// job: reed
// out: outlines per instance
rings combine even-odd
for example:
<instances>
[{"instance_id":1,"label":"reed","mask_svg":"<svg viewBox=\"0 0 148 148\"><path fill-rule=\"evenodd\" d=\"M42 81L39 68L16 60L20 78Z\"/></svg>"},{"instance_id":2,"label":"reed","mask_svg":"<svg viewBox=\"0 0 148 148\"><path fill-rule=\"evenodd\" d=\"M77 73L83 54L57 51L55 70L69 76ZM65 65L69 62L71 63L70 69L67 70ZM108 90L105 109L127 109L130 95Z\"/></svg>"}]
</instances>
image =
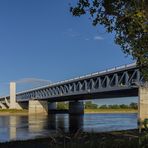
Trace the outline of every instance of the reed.
<instances>
[{"instance_id":1,"label":"reed","mask_svg":"<svg viewBox=\"0 0 148 148\"><path fill-rule=\"evenodd\" d=\"M0 148L8 148L12 147L19 148L34 148L32 147L39 148L85 148L147 148L148 146L148 132L143 130L142 131L140 135L138 132L138 130L128 131L111 132L107 133L85 133L80 130L74 133L65 133L61 130L58 130L58 131L57 135L53 137L51 136L50 136L46 138L41 138L32 140L22 141L16 141L5 143L0 144Z\"/></svg>"}]
</instances>

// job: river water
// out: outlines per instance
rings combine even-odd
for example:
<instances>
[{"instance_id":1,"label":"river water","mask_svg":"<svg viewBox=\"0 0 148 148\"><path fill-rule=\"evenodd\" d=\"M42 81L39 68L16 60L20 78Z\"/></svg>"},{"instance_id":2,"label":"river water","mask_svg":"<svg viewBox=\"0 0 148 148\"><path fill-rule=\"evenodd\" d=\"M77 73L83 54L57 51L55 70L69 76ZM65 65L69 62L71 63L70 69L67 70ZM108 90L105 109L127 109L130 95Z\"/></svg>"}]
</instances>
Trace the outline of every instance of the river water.
<instances>
[{"instance_id":1,"label":"river water","mask_svg":"<svg viewBox=\"0 0 148 148\"><path fill-rule=\"evenodd\" d=\"M0 116L0 142L15 140L30 139L36 138L39 137L45 137L49 135L53 135L61 131L61 130L65 132L74 132L81 128L82 131L89 132L102 132L120 130L133 129L137 128L137 114L86 114L79 116L70 116L67 114L57 114L55 115L51 115L45 116L39 115L33 116L35 115L26 116L22 116L18 115L14 116Z\"/></svg>"}]
</instances>

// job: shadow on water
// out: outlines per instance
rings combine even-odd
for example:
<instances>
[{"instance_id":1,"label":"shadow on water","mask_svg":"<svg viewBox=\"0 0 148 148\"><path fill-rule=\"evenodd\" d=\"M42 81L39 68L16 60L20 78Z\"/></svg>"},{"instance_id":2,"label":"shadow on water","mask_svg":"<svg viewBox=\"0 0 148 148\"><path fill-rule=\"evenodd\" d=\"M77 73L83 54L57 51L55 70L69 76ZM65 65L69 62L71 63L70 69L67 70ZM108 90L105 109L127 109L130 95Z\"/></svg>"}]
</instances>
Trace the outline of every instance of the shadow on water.
<instances>
[{"instance_id":1,"label":"shadow on water","mask_svg":"<svg viewBox=\"0 0 148 148\"><path fill-rule=\"evenodd\" d=\"M58 114L52 114L47 116L45 115L39 115L19 116L0 116L0 142L13 140L22 139L30 139L39 137L43 137L51 135L55 135L58 131L58 129L62 130L64 132L68 132L75 133L78 129L80 130L89 132L90 131L94 131L98 132L115 130L130 129L137 128L137 122L136 124L137 119L137 115L135 114L111 114L113 115L107 114L92 114L78 115Z\"/></svg>"},{"instance_id":2,"label":"shadow on water","mask_svg":"<svg viewBox=\"0 0 148 148\"><path fill-rule=\"evenodd\" d=\"M84 115L69 115L69 132L74 133L78 130L82 130L83 132L83 127Z\"/></svg>"}]
</instances>

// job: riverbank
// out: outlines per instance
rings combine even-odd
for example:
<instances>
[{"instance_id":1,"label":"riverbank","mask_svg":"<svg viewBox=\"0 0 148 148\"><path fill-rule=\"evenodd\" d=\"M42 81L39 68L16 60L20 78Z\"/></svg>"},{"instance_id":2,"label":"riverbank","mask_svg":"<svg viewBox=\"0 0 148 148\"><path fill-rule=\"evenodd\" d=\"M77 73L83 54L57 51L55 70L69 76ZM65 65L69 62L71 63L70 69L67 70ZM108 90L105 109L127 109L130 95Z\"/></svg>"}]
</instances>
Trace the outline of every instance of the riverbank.
<instances>
[{"instance_id":1,"label":"riverbank","mask_svg":"<svg viewBox=\"0 0 148 148\"><path fill-rule=\"evenodd\" d=\"M85 108L84 113L88 114L87 113L89 114L92 113L94 114L95 112L96 114L99 113L97 114L106 113L138 113L138 110L134 109L86 109ZM0 116L13 115L28 115L28 110L24 110L10 109L0 109ZM65 110L62 111L62 109L60 113L68 113L68 112L67 110L63 111ZM54 112L59 113L58 111L54 111Z\"/></svg>"},{"instance_id":2,"label":"riverbank","mask_svg":"<svg viewBox=\"0 0 148 148\"><path fill-rule=\"evenodd\" d=\"M12 109L0 109L0 116L4 116L15 115L28 115L28 110L24 110Z\"/></svg>"},{"instance_id":3,"label":"riverbank","mask_svg":"<svg viewBox=\"0 0 148 148\"><path fill-rule=\"evenodd\" d=\"M28 148L76 148L74 147L81 148L100 148L98 147L109 148L118 147L123 148L128 147L128 148L132 147L137 148L139 147L139 135L138 130L134 129L136 130L117 131L116 132L96 133L86 133L79 131L78 131L75 133L74 134L64 133L61 131L59 131L57 135L53 137L39 138L33 140L19 141L15 141L3 143L0 143L0 147L5 148L15 147L16 148L23 148L27 147Z\"/></svg>"},{"instance_id":4,"label":"riverbank","mask_svg":"<svg viewBox=\"0 0 148 148\"><path fill-rule=\"evenodd\" d=\"M138 110L134 109L86 109L85 108L84 113L138 113Z\"/></svg>"}]
</instances>

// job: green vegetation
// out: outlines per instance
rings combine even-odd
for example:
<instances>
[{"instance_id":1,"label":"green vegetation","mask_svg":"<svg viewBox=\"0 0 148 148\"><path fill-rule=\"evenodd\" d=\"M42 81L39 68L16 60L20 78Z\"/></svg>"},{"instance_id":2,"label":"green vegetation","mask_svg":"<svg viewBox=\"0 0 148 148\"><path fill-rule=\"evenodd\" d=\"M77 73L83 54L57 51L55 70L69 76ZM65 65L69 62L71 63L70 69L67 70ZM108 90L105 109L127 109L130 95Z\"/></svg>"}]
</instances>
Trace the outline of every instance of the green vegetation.
<instances>
[{"instance_id":1,"label":"green vegetation","mask_svg":"<svg viewBox=\"0 0 148 148\"><path fill-rule=\"evenodd\" d=\"M80 131L82 130L79 130L75 133L69 134L71 133L65 133L59 130L57 135L56 135L52 137L40 138L32 140L20 141L15 141L3 143L0 143L0 147L5 148L9 148L13 147L18 148L24 148L28 147L28 148L32 147L43 148L147 148L148 146L148 133L147 131L143 131L139 135L138 130L136 130L118 131L114 132L98 133L85 133Z\"/></svg>"},{"instance_id":2,"label":"green vegetation","mask_svg":"<svg viewBox=\"0 0 148 148\"><path fill-rule=\"evenodd\" d=\"M127 109L129 108L123 109L102 109L98 108L96 109L85 109L85 113L136 113L139 111L135 109L129 109L131 108Z\"/></svg>"},{"instance_id":3,"label":"green vegetation","mask_svg":"<svg viewBox=\"0 0 148 148\"><path fill-rule=\"evenodd\" d=\"M99 106L91 101L86 101L85 104L85 113L111 113L109 112L113 113L111 112L115 113L113 112L119 113L123 112L125 113L129 112L133 113L137 112L137 103L132 103L129 105L121 104L123 105L116 105L118 104L112 105L105 105ZM8 114L13 113L19 113L17 114L21 113L19 114L24 113L28 113L28 110L24 110L12 109L0 109L0 113ZM69 106L67 102L58 102L57 105L57 109L60 110L66 110L70 107Z\"/></svg>"},{"instance_id":4,"label":"green vegetation","mask_svg":"<svg viewBox=\"0 0 148 148\"><path fill-rule=\"evenodd\" d=\"M98 106L97 104L93 103L91 102L93 101L86 101L85 104L85 109L138 109L138 107L137 103L132 102L131 104L127 105L123 104L119 105L118 104L110 105L104 105Z\"/></svg>"},{"instance_id":5,"label":"green vegetation","mask_svg":"<svg viewBox=\"0 0 148 148\"><path fill-rule=\"evenodd\" d=\"M99 106L91 101L86 101L84 105L85 111L85 113L123 113L121 112L126 113L137 113L138 106L137 103L132 102L131 104L127 105L123 104L119 105L115 104L116 105L103 105ZM62 110L68 109L69 107L67 101L66 103L64 102L58 102L57 105L57 109Z\"/></svg>"},{"instance_id":6,"label":"green vegetation","mask_svg":"<svg viewBox=\"0 0 148 148\"><path fill-rule=\"evenodd\" d=\"M75 133L71 134L69 133L65 133L59 130L57 135L53 137L44 138L40 139L24 141L9 142L9 143L0 144L0 147L4 148L11 147L19 148L19 147L23 148L24 147L35 147L42 148L40 147L49 148L139 148L139 141L138 132L137 130L123 131L116 132L100 133L85 133L80 130Z\"/></svg>"},{"instance_id":7,"label":"green vegetation","mask_svg":"<svg viewBox=\"0 0 148 148\"><path fill-rule=\"evenodd\" d=\"M0 113L28 113L28 110L14 109L0 109Z\"/></svg>"},{"instance_id":8,"label":"green vegetation","mask_svg":"<svg viewBox=\"0 0 148 148\"><path fill-rule=\"evenodd\" d=\"M148 40L148 0L90 0L79 0L75 3L70 5L74 5L70 8L72 15L76 16L80 16L85 14L88 15L94 26L101 25L103 25L108 33L110 33L114 32L115 36L115 43L121 46L121 47L123 51L126 55L130 55L136 60L145 79L148 80L148 44L147 46Z\"/></svg>"},{"instance_id":9,"label":"green vegetation","mask_svg":"<svg viewBox=\"0 0 148 148\"><path fill-rule=\"evenodd\" d=\"M69 108L69 107L68 103L64 102L58 102L57 105L57 109L61 110L64 109L62 110L67 109Z\"/></svg>"},{"instance_id":10,"label":"green vegetation","mask_svg":"<svg viewBox=\"0 0 148 148\"><path fill-rule=\"evenodd\" d=\"M98 105L94 103L91 102L93 101L86 101L85 104L85 109L97 109L98 107Z\"/></svg>"},{"instance_id":11,"label":"green vegetation","mask_svg":"<svg viewBox=\"0 0 148 148\"><path fill-rule=\"evenodd\" d=\"M133 109L137 110L138 108L138 107L137 103L132 102L131 104L127 105L123 104L119 105L115 104L116 105L103 105L98 108L103 109Z\"/></svg>"}]
</instances>

